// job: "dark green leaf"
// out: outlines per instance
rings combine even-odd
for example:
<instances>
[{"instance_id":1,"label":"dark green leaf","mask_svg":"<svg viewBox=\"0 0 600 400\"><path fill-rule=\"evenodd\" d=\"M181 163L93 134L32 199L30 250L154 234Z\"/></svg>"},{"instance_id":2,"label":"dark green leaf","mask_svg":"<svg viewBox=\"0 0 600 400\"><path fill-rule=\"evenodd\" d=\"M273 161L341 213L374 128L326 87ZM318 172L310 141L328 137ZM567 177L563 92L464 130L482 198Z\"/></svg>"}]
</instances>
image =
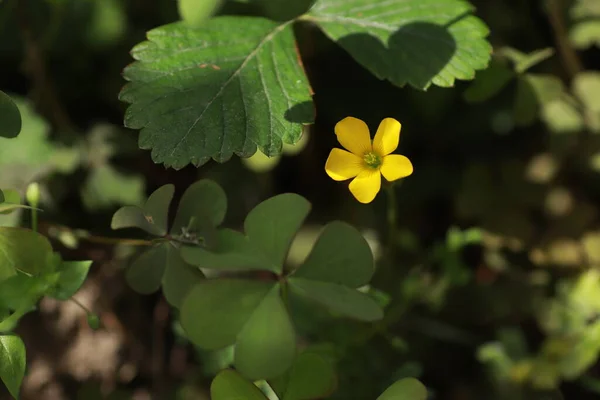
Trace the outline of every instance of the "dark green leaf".
<instances>
[{"instance_id":1,"label":"dark green leaf","mask_svg":"<svg viewBox=\"0 0 600 400\"><path fill-rule=\"evenodd\" d=\"M16 105L8 95L1 91L0 92L0 137L9 138L14 138L21 132L22 122L20 111Z\"/></svg>"},{"instance_id":2,"label":"dark green leaf","mask_svg":"<svg viewBox=\"0 0 600 400\"><path fill-rule=\"evenodd\" d=\"M21 385L25 372L26 366L26 352L24 343L18 336L10 335L0 335L0 376L12 396L16 399L18 399Z\"/></svg>"},{"instance_id":3,"label":"dark green leaf","mask_svg":"<svg viewBox=\"0 0 600 400\"><path fill-rule=\"evenodd\" d=\"M169 244L166 263L166 269L162 278L162 287L164 296L169 303L176 308L180 308L184 298L195 285L204 279L202 272L196 267L186 263L179 254L179 250Z\"/></svg>"},{"instance_id":4,"label":"dark green leaf","mask_svg":"<svg viewBox=\"0 0 600 400\"><path fill-rule=\"evenodd\" d=\"M4 194L2 190L0 190L0 203L3 203L5 200Z\"/></svg>"},{"instance_id":5,"label":"dark green leaf","mask_svg":"<svg viewBox=\"0 0 600 400\"><path fill-rule=\"evenodd\" d=\"M464 93L464 97L467 102L475 103L485 101L492 97L499 92L514 78L515 74L514 72L502 63L492 60L488 68L477 73L475 80Z\"/></svg>"},{"instance_id":6,"label":"dark green leaf","mask_svg":"<svg viewBox=\"0 0 600 400\"><path fill-rule=\"evenodd\" d=\"M59 279L55 288L47 295L62 300L66 300L72 297L77 292L84 282L87 276L92 263L92 261L71 261L69 262L63 261L59 266L57 271L59 272Z\"/></svg>"},{"instance_id":7,"label":"dark green leaf","mask_svg":"<svg viewBox=\"0 0 600 400\"><path fill-rule=\"evenodd\" d=\"M267 400L263 393L251 382L247 380L234 370L223 370L212 381L210 390L212 400Z\"/></svg>"},{"instance_id":8,"label":"dark green leaf","mask_svg":"<svg viewBox=\"0 0 600 400\"><path fill-rule=\"evenodd\" d=\"M311 205L304 197L291 193L287 193L276 196L264 201L258 205L248 214L244 225L246 233L250 238L252 245L258 248L272 264L274 272L281 272L285 260L292 241L310 211Z\"/></svg>"},{"instance_id":9,"label":"dark green leaf","mask_svg":"<svg viewBox=\"0 0 600 400\"><path fill-rule=\"evenodd\" d=\"M201 27L215 12L221 4L223 0L178 0L178 7L180 16L185 23L191 27L196 28Z\"/></svg>"},{"instance_id":10,"label":"dark green leaf","mask_svg":"<svg viewBox=\"0 0 600 400\"><path fill-rule=\"evenodd\" d=\"M359 0L348 2L333 0L319 0L307 17L318 24L328 36L342 46L362 65L380 79L386 79L398 86L408 84L419 89L426 89L432 84L444 87L452 87L456 79L473 79L476 70L484 69L489 62L492 47L485 39L489 31L482 21L470 14L473 8L468 2L460 0L407 0L385 1Z\"/></svg>"},{"instance_id":11,"label":"dark green leaf","mask_svg":"<svg viewBox=\"0 0 600 400\"><path fill-rule=\"evenodd\" d=\"M381 395L376 400L426 400L428 396L426 387L415 378L406 378L396 382L392 385Z\"/></svg>"},{"instance_id":12,"label":"dark green leaf","mask_svg":"<svg viewBox=\"0 0 600 400\"><path fill-rule=\"evenodd\" d=\"M119 229L136 227L142 229L151 234L158 236L164 236L167 232L168 215L169 205L172 199L174 192L174 187L171 183L161 187L151 194L143 208L135 206L126 206L121 208L114 214L111 224L112 229Z\"/></svg>"},{"instance_id":13,"label":"dark green leaf","mask_svg":"<svg viewBox=\"0 0 600 400\"><path fill-rule=\"evenodd\" d=\"M348 317L364 321L373 321L380 320L383 316L383 312L375 300L366 294L346 286L333 283L314 281L302 278L289 278L289 284L290 288L293 293L320 303L332 311Z\"/></svg>"},{"instance_id":14,"label":"dark green leaf","mask_svg":"<svg viewBox=\"0 0 600 400\"><path fill-rule=\"evenodd\" d=\"M283 400L309 400L319 398L325 398L330 395L334 391L337 384L337 379L333 363L316 352L308 351L304 351L295 359L293 364L289 371L284 375L268 382L277 393L279 398Z\"/></svg>"},{"instance_id":15,"label":"dark green leaf","mask_svg":"<svg viewBox=\"0 0 600 400\"><path fill-rule=\"evenodd\" d=\"M241 233L230 229L223 229L217 232L217 246L209 250L199 246L183 246L181 249L181 255L184 260L189 263L203 268L229 270L261 270L274 269L269 262L250 241L248 237Z\"/></svg>"},{"instance_id":16,"label":"dark green leaf","mask_svg":"<svg viewBox=\"0 0 600 400\"><path fill-rule=\"evenodd\" d=\"M275 286L262 300L239 334L235 350L235 366L243 375L253 380L273 378L283 374L290 366L295 356L296 346L295 331L279 292L281 287Z\"/></svg>"},{"instance_id":17,"label":"dark green leaf","mask_svg":"<svg viewBox=\"0 0 600 400\"><path fill-rule=\"evenodd\" d=\"M347 223L336 221L327 225L319 237L305 263L294 272L293 276L312 280L335 283L355 288L365 285L369 282L374 272L374 265L372 253L368 244L360 232Z\"/></svg>"},{"instance_id":18,"label":"dark green leaf","mask_svg":"<svg viewBox=\"0 0 600 400\"><path fill-rule=\"evenodd\" d=\"M237 279L219 279L200 282L186 296L181 307L181 324L191 342L204 349L219 349L235 343L238 335L267 294L273 288L274 282L260 282Z\"/></svg>"},{"instance_id":19,"label":"dark green leaf","mask_svg":"<svg viewBox=\"0 0 600 400\"><path fill-rule=\"evenodd\" d=\"M248 158L258 149L271 157L281 153L283 143L295 144L301 136L302 124L313 122L314 114L308 81L298 61L294 46L294 38L291 23L282 24L258 17L224 16L210 19L200 29L192 29L181 23L166 25L148 32L148 40L134 47L132 54L136 61L125 70L124 76L130 82L120 94L120 99L131 104L126 113L125 124L128 128L141 129L139 144L142 149L152 149L152 160L179 169L191 163L199 167L211 158L219 162L226 162L234 154Z\"/></svg>"},{"instance_id":20,"label":"dark green leaf","mask_svg":"<svg viewBox=\"0 0 600 400\"><path fill-rule=\"evenodd\" d=\"M0 227L0 281L14 275L18 270L28 274L35 275L43 272L47 269L48 261L52 255L52 247L49 241L43 236L29 229L6 227Z\"/></svg>"},{"instance_id":21,"label":"dark green leaf","mask_svg":"<svg viewBox=\"0 0 600 400\"><path fill-rule=\"evenodd\" d=\"M213 232L209 229L219 226L224 220L227 208L227 199L226 194L222 188L216 183L210 180L205 179L194 183L186 190L180 201L175 219L171 231L171 235L180 235L184 232L193 233L199 236L202 236Z\"/></svg>"},{"instance_id":22,"label":"dark green leaf","mask_svg":"<svg viewBox=\"0 0 600 400\"><path fill-rule=\"evenodd\" d=\"M155 292L160 288L167 262L167 256L170 244L165 243L155 246L144 252L134 260L132 264L127 268L125 276L128 283L136 292L143 294L149 294Z\"/></svg>"}]
</instances>

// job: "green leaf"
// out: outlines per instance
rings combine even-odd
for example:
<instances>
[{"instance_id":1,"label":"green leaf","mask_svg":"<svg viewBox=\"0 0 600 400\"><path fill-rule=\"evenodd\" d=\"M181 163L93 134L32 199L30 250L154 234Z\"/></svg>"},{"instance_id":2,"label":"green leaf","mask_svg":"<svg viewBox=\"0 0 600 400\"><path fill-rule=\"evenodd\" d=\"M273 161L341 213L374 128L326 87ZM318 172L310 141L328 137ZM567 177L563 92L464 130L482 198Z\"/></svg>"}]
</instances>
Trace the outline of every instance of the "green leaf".
<instances>
[{"instance_id":1,"label":"green leaf","mask_svg":"<svg viewBox=\"0 0 600 400\"><path fill-rule=\"evenodd\" d=\"M255 207L247 216L244 224L246 235L241 233L226 229L220 231L217 236L217 246L210 250L199 247L186 246L182 248L181 253L184 260L191 264L206 268L237 270L248 269L260 269L281 273L291 242L310 210L310 203L299 195L288 193L276 196L266 200Z\"/></svg>"},{"instance_id":2,"label":"green leaf","mask_svg":"<svg viewBox=\"0 0 600 400\"><path fill-rule=\"evenodd\" d=\"M160 288L167 263L167 257L170 245L167 242L153 247L139 255L127 269L125 275L128 284L137 292L143 294L150 294L156 291Z\"/></svg>"},{"instance_id":3,"label":"green leaf","mask_svg":"<svg viewBox=\"0 0 600 400\"><path fill-rule=\"evenodd\" d=\"M577 74L573 81L573 92L590 111L594 113L600 113L600 73L588 71Z\"/></svg>"},{"instance_id":4,"label":"green leaf","mask_svg":"<svg viewBox=\"0 0 600 400\"><path fill-rule=\"evenodd\" d=\"M211 397L212 400L267 400L263 393L251 382L247 380L235 371L227 369L220 372L213 380L210 387Z\"/></svg>"},{"instance_id":5,"label":"green leaf","mask_svg":"<svg viewBox=\"0 0 600 400\"><path fill-rule=\"evenodd\" d=\"M83 284L87 276L93 261L63 261L58 268L59 276L57 286L48 295L60 300L66 300L72 297L80 288Z\"/></svg>"},{"instance_id":6,"label":"green leaf","mask_svg":"<svg viewBox=\"0 0 600 400\"><path fill-rule=\"evenodd\" d=\"M201 27L217 10L222 5L222 0L178 0L178 8L180 16L185 23L189 26L195 28Z\"/></svg>"},{"instance_id":7,"label":"green leaf","mask_svg":"<svg viewBox=\"0 0 600 400\"><path fill-rule=\"evenodd\" d=\"M18 336L10 335L0 335L0 376L13 398L18 399L21 385L25 373L26 365L26 352L24 343Z\"/></svg>"},{"instance_id":8,"label":"green leaf","mask_svg":"<svg viewBox=\"0 0 600 400\"><path fill-rule=\"evenodd\" d=\"M20 272L7 279L0 282L0 309L16 310L28 307L32 309L42 295L51 287L52 282L47 282L55 277L53 273L50 277L42 276L30 276Z\"/></svg>"},{"instance_id":9,"label":"green leaf","mask_svg":"<svg viewBox=\"0 0 600 400\"><path fill-rule=\"evenodd\" d=\"M600 19L593 19L580 22L574 25L569 34L569 38L574 47L581 49L586 49L593 46L600 47Z\"/></svg>"},{"instance_id":10,"label":"green leaf","mask_svg":"<svg viewBox=\"0 0 600 400\"><path fill-rule=\"evenodd\" d=\"M396 382L392 385L381 395L376 400L426 400L428 395L426 387L415 378L405 378Z\"/></svg>"},{"instance_id":11,"label":"green leaf","mask_svg":"<svg viewBox=\"0 0 600 400\"><path fill-rule=\"evenodd\" d=\"M337 380L334 365L331 361L317 353L308 350L298 355L289 371L284 375L268 382L277 393L279 398L283 400L309 400L319 398L326 398L334 391L337 384Z\"/></svg>"},{"instance_id":12,"label":"green leaf","mask_svg":"<svg viewBox=\"0 0 600 400\"><path fill-rule=\"evenodd\" d=\"M329 282L347 286L351 288L356 288L368 284L374 272L374 265L372 253L366 239L353 227L346 223L336 221L327 225L319 237L307 259L304 263L292 276L296 277L325 282Z\"/></svg>"},{"instance_id":13,"label":"green leaf","mask_svg":"<svg viewBox=\"0 0 600 400\"><path fill-rule=\"evenodd\" d=\"M111 224L111 228L115 230L119 229L136 227L156 236L163 236L167 234L167 229L169 205L172 199L174 192L174 185L170 184L161 187L151 194L143 208L136 206L126 206L119 209L113 216Z\"/></svg>"},{"instance_id":14,"label":"green leaf","mask_svg":"<svg viewBox=\"0 0 600 400\"><path fill-rule=\"evenodd\" d=\"M227 198L223 188L213 181L204 179L190 185L181 198L171 232L172 235L179 235L185 232L203 236L206 240L208 245L213 245L214 240L208 235L214 235L213 229L221 224L225 218L227 207Z\"/></svg>"},{"instance_id":15,"label":"green leaf","mask_svg":"<svg viewBox=\"0 0 600 400\"><path fill-rule=\"evenodd\" d=\"M0 203L3 203L5 200L4 194L2 190L0 190Z\"/></svg>"},{"instance_id":16,"label":"green leaf","mask_svg":"<svg viewBox=\"0 0 600 400\"><path fill-rule=\"evenodd\" d=\"M515 71L519 74L526 72L529 69L554 55L554 48L547 48L536 50L530 53L523 53L511 47L503 47L496 53L500 56L506 57L513 62Z\"/></svg>"},{"instance_id":17,"label":"green leaf","mask_svg":"<svg viewBox=\"0 0 600 400\"><path fill-rule=\"evenodd\" d=\"M3 194L4 198L4 203L0 205L0 214L9 214L13 211L20 208L31 208L21 204L21 195L16 190L8 189L9 190L4 190Z\"/></svg>"},{"instance_id":18,"label":"green leaf","mask_svg":"<svg viewBox=\"0 0 600 400\"><path fill-rule=\"evenodd\" d=\"M239 333L270 290L274 287L274 282L260 282L238 279L218 279L199 282L186 296L181 307L181 324L191 342L204 349L213 350L223 348L236 342Z\"/></svg>"},{"instance_id":19,"label":"green leaf","mask_svg":"<svg viewBox=\"0 0 600 400\"><path fill-rule=\"evenodd\" d=\"M235 350L234 365L245 376L253 380L273 378L282 375L290 366L294 358L296 350L296 341L294 328L279 292L280 288L278 284L264 297L239 334Z\"/></svg>"},{"instance_id":20,"label":"green leaf","mask_svg":"<svg viewBox=\"0 0 600 400\"><path fill-rule=\"evenodd\" d=\"M169 244L167 256L166 267L162 280L162 285L163 293L168 303L179 309L185 297L193 287L204 279L204 276L198 268L187 263L180 257L179 250Z\"/></svg>"},{"instance_id":21,"label":"green leaf","mask_svg":"<svg viewBox=\"0 0 600 400\"><path fill-rule=\"evenodd\" d=\"M133 48L132 54L136 61L125 70L124 77L130 82L119 95L121 100L131 104L126 113L125 126L134 129L141 129L139 144L142 149L151 149L153 161L177 169L182 168L190 163L200 166L211 158L218 162L228 161L234 153L247 158L256 152L257 146L265 155L274 156L281 153L283 143L294 144L300 139L303 124L312 123L314 114L308 81L297 58L291 23L277 23L263 18L235 16L223 16L211 19L198 29L189 28L183 23L176 23L160 27L147 33L148 40Z\"/></svg>"},{"instance_id":22,"label":"green leaf","mask_svg":"<svg viewBox=\"0 0 600 400\"><path fill-rule=\"evenodd\" d=\"M383 312L376 301L366 294L363 293L349 287L334 283L314 281L302 278L296 278L294 277L289 279L289 285L292 293L302 297L310 299L323 305L332 311L348 317L364 321L375 321L383 318Z\"/></svg>"},{"instance_id":23,"label":"green leaf","mask_svg":"<svg viewBox=\"0 0 600 400\"><path fill-rule=\"evenodd\" d=\"M452 87L456 79L466 80L474 78L476 70L485 69L490 59L492 48L485 38L490 32L482 21L470 14L473 8L468 2L460 0L407 0L385 1L360 0L348 2L333 0L319 0L308 15L327 35L345 49L363 66L380 79L386 79L400 87L407 83L416 88L425 90L432 84L443 87Z\"/></svg>"},{"instance_id":24,"label":"green leaf","mask_svg":"<svg viewBox=\"0 0 600 400\"><path fill-rule=\"evenodd\" d=\"M144 195L144 181L142 175L125 175L107 163L92 169L81 189L81 194L82 200L86 208L90 210L95 210L112 207L113 205L132 204L139 204L143 201Z\"/></svg>"},{"instance_id":25,"label":"green leaf","mask_svg":"<svg viewBox=\"0 0 600 400\"><path fill-rule=\"evenodd\" d=\"M20 133L22 126L22 121L20 112L18 108L11 98L6 94L0 90L0 137L9 138L14 138Z\"/></svg>"},{"instance_id":26,"label":"green leaf","mask_svg":"<svg viewBox=\"0 0 600 400\"><path fill-rule=\"evenodd\" d=\"M52 247L47 238L31 230L20 228L4 227L0 227L0 281L1 281L13 275L18 271L33 275L41 273L45 271L52 253Z\"/></svg>"},{"instance_id":27,"label":"green leaf","mask_svg":"<svg viewBox=\"0 0 600 400\"><path fill-rule=\"evenodd\" d=\"M553 75L535 74L528 73L519 77L517 83L517 89L514 106L515 122L519 125L524 126L532 124L538 118L538 110L553 101L559 99L564 92L564 88L560 80Z\"/></svg>"},{"instance_id":28,"label":"green leaf","mask_svg":"<svg viewBox=\"0 0 600 400\"><path fill-rule=\"evenodd\" d=\"M492 97L499 92L515 77L515 73L509 68L500 62L492 60L488 68L477 73L475 80L464 93L464 97L467 102L473 103L482 102Z\"/></svg>"}]
</instances>

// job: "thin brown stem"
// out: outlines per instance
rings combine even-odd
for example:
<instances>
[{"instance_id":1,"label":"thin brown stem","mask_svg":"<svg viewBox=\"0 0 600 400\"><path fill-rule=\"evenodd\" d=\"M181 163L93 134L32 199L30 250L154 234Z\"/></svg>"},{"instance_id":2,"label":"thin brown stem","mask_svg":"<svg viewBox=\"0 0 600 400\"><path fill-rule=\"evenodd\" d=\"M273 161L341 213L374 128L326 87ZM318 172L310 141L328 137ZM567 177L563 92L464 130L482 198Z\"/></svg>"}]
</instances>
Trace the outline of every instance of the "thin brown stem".
<instances>
[{"instance_id":1,"label":"thin brown stem","mask_svg":"<svg viewBox=\"0 0 600 400\"><path fill-rule=\"evenodd\" d=\"M549 21L553 29L554 37L557 49L570 81L580 72L584 70L584 67L578 54L571 44L569 40L567 27L563 17L564 13L563 0L546 0L546 9Z\"/></svg>"}]
</instances>

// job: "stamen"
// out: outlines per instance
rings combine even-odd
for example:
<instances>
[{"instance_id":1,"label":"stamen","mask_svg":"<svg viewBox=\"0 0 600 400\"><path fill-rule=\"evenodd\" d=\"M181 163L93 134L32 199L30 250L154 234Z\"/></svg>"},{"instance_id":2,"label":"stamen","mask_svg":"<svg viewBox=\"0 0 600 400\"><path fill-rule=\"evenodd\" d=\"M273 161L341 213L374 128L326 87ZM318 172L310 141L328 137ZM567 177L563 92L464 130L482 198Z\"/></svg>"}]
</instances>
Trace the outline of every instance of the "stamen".
<instances>
[{"instance_id":1,"label":"stamen","mask_svg":"<svg viewBox=\"0 0 600 400\"><path fill-rule=\"evenodd\" d=\"M366 166L373 169L377 169L381 166L382 162L382 157L377 154L376 153L371 151L372 152L366 152L363 157L363 160Z\"/></svg>"}]
</instances>

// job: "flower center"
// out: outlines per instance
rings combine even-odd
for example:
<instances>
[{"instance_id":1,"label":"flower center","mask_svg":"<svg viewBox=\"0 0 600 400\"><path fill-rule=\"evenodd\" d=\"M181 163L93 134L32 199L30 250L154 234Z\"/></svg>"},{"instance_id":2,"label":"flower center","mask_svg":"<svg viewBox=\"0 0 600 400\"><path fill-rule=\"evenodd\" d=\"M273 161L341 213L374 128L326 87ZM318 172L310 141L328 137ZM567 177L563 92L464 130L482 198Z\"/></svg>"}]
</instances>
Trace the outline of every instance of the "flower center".
<instances>
[{"instance_id":1,"label":"flower center","mask_svg":"<svg viewBox=\"0 0 600 400\"><path fill-rule=\"evenodd\" d=\"M382 157L377 154L376 153L371 151L372 152L366 152L363 157L363 160L367 167L374 169L378 169L381 166L382 162Z\"/></svg>"}]
</instances>

